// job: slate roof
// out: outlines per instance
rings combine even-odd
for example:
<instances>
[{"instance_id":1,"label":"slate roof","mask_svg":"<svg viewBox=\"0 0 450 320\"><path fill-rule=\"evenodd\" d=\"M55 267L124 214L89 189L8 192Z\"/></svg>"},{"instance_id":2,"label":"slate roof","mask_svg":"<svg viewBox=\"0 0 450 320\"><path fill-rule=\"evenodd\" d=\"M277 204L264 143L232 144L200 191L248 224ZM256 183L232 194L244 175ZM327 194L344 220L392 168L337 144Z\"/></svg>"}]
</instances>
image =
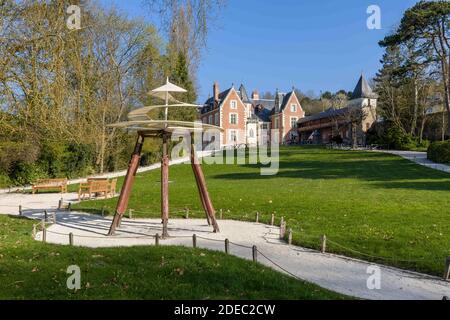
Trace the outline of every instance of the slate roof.
<instances>
[{"instance_id":1,"label":"slate roof","mask_svg":"<svg viewBox=\"0 0 450 320\"><path fill-rule=\"evenodd\" d=\"M306 123L311 121L323 119L333 117L337 117L342 116L346 114L348 110L348 107L347 107L339 109L335 109L331 108L323 112L319 113L300 119L298 122L300 124Z\"/></svg>"},{"instance_id":2,"label":"slate roof","mask_svg":"<svg viewBox=\"0 0 450 320\"><path fill-rule=\"evenodd\" d=\"M275 100L271 99L261 99L257 100L253 100L253 104L256 106L258 106L260 105L265 108L270 110L274 108L275 104Z\"/></svg>"},{"instance_id":3,"label":"slate roof","mask_svg":"<svg viewBox=\"0 0 450 320\"><path fill-rule=\"evenodd\" d=\"M291 92L287 94L283 94L283 97L282 102L280 108L280 112L282 112L286 107L289 101L294 93L294 91L291 91Z\"/></svg>"},{"instance_id":4,"label":"slate roof","mask_svg":"<svg viewBox=\"0 0 450 320\"><path fill-rule=\"evenodd\" d=\"M212 111L214 107L214 97L210 97L205 103L203 109L202 107L201 112L203 114ZM219 107L220 107L224 100L228 95L230 92L232 88L230 88L224 91L219 94Z\"/></svg>"},{"instance_id":5,"label":"slate roof","mask_svg":"<svg viewBox=\"0 0 450 320\"><path fill-rule=\"evenodd\" d=\"M275 94L277 95L275 99L263 99L253 100L249 97L246 89L242 83L240 87L237 92L243 102L251 104L255 107L255 112L252 118L255 120L259 120L265 122L271 122L270 116L275 113L275 108L277 101L281 101L279 110L282 111L285 109L294 91L287 94L278 92ZM201 110L202 114L208 113L214 109L214 97L210 97L205 103ZM218 105L220 107L224 100L228 95L233 88L229 88L219 94L219 101Z\"/></svg>"},{"instance_id":6,"label":"slate roof","mask_svg":"<svg viewBox=\"0 0 450 320\"><path fill-rule=\"evenodd\" d=\"M373 91L366 80L362 74L353 92L351 99L370 98L377 98L377 96Z\"/></svg>"},{"instance_id":7,"label":"slate roof","mask_svg":"<svg viewBox=\"0 0 450 320\"><path fill-rule=\"evenodd\" d=\"M354 90L352 95L351 100L365 98L369 98L376 99L378 96L374 93L366 80L362 74ZM349 107L345 107L340 109L335 109L331 108L325 111L300 119L297 123L301 124L316 120L324 119L332 117L336 117L343 116L348 112Z\"/></svg>"},{"instance_id":8,"label":"slate roof","mask_svg":"<svg viewBox=\"0 0 450 320\"><path fill-rule=\"evenodd\" d=\"M239 89L238 93L241 99L244 103L252 103L252 101L249 97L245 88L243 84L242 83Z\"/></svg>"},{"instance_id":9,"label":"slate roof","mask_svg":"<svg viewBox=\"0 0 450 320\"><path fill-rule=\"evenodd\" d=\"M255 119L259 120L263 122L269 122L271 121L270 117L271 113L271 110L274 108L269 109L260 104L261 105L256 106L254 110L254 114L252 118Z\"/></svg>"}]
</instances>

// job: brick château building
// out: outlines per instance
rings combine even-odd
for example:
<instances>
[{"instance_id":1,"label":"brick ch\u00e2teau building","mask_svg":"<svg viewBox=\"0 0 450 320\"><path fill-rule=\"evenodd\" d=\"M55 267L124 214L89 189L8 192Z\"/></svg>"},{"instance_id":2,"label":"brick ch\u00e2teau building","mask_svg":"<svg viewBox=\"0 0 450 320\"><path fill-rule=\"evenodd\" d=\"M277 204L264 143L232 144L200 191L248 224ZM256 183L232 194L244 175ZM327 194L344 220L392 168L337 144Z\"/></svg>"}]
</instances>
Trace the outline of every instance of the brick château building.
<instances>
[{"instance_id":1,"label":"brick ch\u00e2teau building","mask_svg":"<svg viewBox=\"0 0 450 320\"><path fill-rule=\"evenodd\" d=\"M213 86L213 96L206 101L200 112L200 118L203 123L216 125L224 129L224 132L220 134L220 147L226 146L244 144L256 145L260 140L264 143L270 141L270 135L272 130L279 130L279 135L280 143L285 143L298 141L299 135L297 129L297 123L299 119L303 118L305 114L296 95L294 90L288 93L282 93L277 91L274 99L261 99L257 91L253 92L251 98L242 84L238 91L233 87L221 92L219 89L219 85L216 81ZM212 137L205 136L204 141L212 141Z\"/></svg>"},{"instance_id":2,"label":"brick ch\u00e2teau building","mask_svg":"<svg viewBox=\"0 0 450 320\"><path fill-rule=\"evenodd\" d=\"M281 144L294 143L314 143L319 144L331 142L332 137L340 135L345 143L350 144L355 140L359 144L365 144L365 134L372 126L376 120L377 97L363 76L361 76L353 92L351 99L345 107L340 109L330 109L324 112L305 117L305 113L293 88L290 93L282 93L277 90L274 99L262 99L256 90L249 96L246 89L242 84L238 90L233 87L221 92L217 81L213 86L213 96L206 101L200 112L200 118L203 123L215 125L223 128L224 132L220 133L220 137L213 137L205 135L204 140L208 142L220 138L220 147L244 144L256 145L259 141L263 143L269 142L274 130L279 132L279 140Z\"/></svg>"}]
</instances>

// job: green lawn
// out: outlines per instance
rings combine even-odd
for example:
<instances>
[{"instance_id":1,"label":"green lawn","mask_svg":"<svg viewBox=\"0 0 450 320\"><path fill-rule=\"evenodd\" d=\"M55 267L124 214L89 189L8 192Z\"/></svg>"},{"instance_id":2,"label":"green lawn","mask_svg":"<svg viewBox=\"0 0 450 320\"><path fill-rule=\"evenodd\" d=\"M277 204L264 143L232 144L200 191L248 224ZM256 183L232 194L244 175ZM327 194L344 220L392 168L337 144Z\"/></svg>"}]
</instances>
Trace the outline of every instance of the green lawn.
<instances>
[{"instance_id":1,"label":"green lawn","mask_svg":"<svg viewBox=\"0 0 450 320\"><path fill-rule=\"evenodd\" d=\"M0 299L155 299L322 299L343 299L347 297L322 289L314 285L296 280L258 264L221 253L202 250L173 247L144 247L101 249L91 249L45 244L32 240L31 233L33 221L16 217L0 216ZM66 286L67 277L66 270L71 265L78 265L81 270L82 289L76 292L69 291Z\"/></svg>"},{"instance_id":2,"label":"green lawn","mask_svg":"<svg viewBox=\"0 0 450 320\"><path fill-rule=\"evenodd\" d=\"M445 258L450 255L450 174L429 169L392 155L379 153L339 151L312 147L281 148L280 171L276 176L261 176L259 165L203 165L209 190L217 210L223 209L225 219L253 220L257 211L261 213L263 222L269 222L271 213L276 212L277 222L283 215L294 232L294 243L318 249L320 245L319 237L325 233L329 240L328 249L333 252L442 276ZM172 217L183 217L183 208L187 207L196 212L191 217L203 217L190 165L171 166L170 186ZM129 207L136 210L135 217L155 217L159 216L160 200L159 170L138 175ZM109 213L113 213L117 199L83 202L77 206L91 212L99 212L103 206Z\"/></svg>"}]
</instances>

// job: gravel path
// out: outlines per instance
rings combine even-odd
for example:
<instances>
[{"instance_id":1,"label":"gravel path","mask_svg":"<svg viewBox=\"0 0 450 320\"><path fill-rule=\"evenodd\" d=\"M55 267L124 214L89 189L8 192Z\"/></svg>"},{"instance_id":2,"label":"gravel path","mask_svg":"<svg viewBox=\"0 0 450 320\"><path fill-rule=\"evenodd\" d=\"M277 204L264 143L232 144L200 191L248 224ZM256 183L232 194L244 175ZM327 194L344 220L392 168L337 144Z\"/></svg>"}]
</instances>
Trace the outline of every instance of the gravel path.
<instances>
[{"instance_id":1,"label":"gravel path","mask_svg":"<svg viewBox=\"0 0 450 320\"><path fill-rule=\"evenodd\" d=\"M188 219L190 220L171 220L169 226L170 239L160 240L160 245L178 245L192 247L192 236L196 233L198 247L213 250L224 251L224 239L230 239L230 253L245 259L252 260L252 246L257 245L259 262L277 270L340 293L365 299L379 299L390 300L395 299L408 300L428 299L440 300L445 296L450 296L450 283L434 277L348 258L331 254L323 254L319 252L295 246L290 246L279 239L279 228L257 223L220 220L221 233L217 234L212 233L212 228L203 220ZM160 219L124 220L115 237L105 237L112 219L75 212L58 212L50 210L50 215L56 214L57 223L47 227L47 241L51 243L69 245L69 233L74 233L74 246L97 247L149 246L155 244L154 236L161 231ZM368 290L369 267L379 267L381 289ZM34 219L43 219L42 209L37 210L25 210L24 215ZM42 232L37 232L36 241L42 241Z\"/></svg>"}]
</instances>

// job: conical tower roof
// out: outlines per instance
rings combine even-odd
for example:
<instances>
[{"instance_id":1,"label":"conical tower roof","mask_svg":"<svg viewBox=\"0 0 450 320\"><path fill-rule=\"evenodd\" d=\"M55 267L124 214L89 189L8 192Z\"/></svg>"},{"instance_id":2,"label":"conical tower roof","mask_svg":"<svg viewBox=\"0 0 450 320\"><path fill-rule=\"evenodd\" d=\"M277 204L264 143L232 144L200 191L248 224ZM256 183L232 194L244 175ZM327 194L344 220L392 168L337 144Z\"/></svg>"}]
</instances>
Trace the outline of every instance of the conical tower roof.
<instances>
[{"instance_id":1,"label":"conical tower roof","mask_svg":"<svg viewBox=\"0 0 450 320\"><path fill-rule=\"evenodd\" d=\"M353 92L351 99L372 98L377 98L377 95L375 94L365 78L362 74Z\"/></svg>"}]
</instances>

